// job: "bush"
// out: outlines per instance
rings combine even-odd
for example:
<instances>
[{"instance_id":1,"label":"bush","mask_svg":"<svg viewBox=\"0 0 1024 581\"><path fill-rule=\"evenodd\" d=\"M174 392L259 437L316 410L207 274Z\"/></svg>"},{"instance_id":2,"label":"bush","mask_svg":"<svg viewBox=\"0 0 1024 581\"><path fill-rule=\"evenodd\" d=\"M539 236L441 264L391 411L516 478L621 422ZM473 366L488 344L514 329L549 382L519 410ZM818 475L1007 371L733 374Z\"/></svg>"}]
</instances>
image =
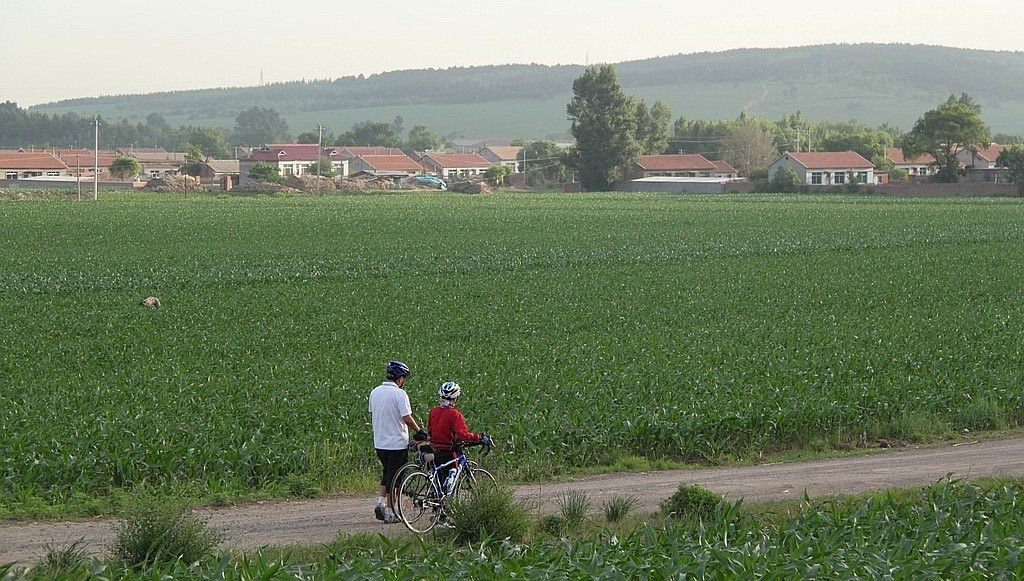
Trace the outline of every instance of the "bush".
<instances>
[{"instance_id":1,"label":"bush","mask_svg":"<svg viewBox=\"0 0 1024 581\"><path fill-rule=\"evenodd\" d=\"M714 516L718 506L722 501L722 497L700 486L681 484L676 492L661 504L661 510L665 515L676 519L687 520L708 519Z\"/></svg>"},{"instance_id":2,"label":"bush","mask_svg":"<svg viewBox=\"0 0 1024 581\"><path fill-rule=\"evenodd\" d=\"M556 501L561 515L569 526L574 528L580 525L586 517L591 505L588 495L582 491L572 491L559 497Z\"/></svg>"},{"instance_id":3,"label":"bush","mask_svg":"<svg viewBox=\"0 0 1024 581\"><path fill-rule=\"evenodd\" d=\"M563 536L569 529L567 521L563 516L556 514L545 515L539 519L536 527L538 531L544 533L557 537Z\"/></svg>"},{"instance_id":4,"label":"bush","mask_svg":"<svg viewBox=\"0 0 1024 581\"><path fill-rule=\"evenodd\" d=\"M160 563L171 563L178 560L188 563L199 562L210 556L223 539L223 533L208 528L206 521L187 513L187 509L180 503L146 500L136 502L126 510L125 516L118 529L116 540L110 551L112 556L125 562L128 566L144 568Z\"/></svg>"},{"instance_id":5,"label":"bush","mask_svg":"<svg viewBox=\"0 0 1024 581\"><path fill-rule=\"evenodd\" d=\"M521 541L528 529L529 523L526 511L523 507L514 502L512 489L484 483L467 494L457 497L451 507L449 524L453 527L456 542L476 542L486 538L508 539L514 542Z\"/></svg>"},{"instance_id":6,"label":"bush","mask_svg":"<svg viewBox=\"0 0 1024 581\"><path fill-rule=\"evenodd\" d=\"M636 506L638 499L633 496L623 497L619 495L605 501L602 506L606 520L610 523L619 521L627 515Z\"/></svg>"},{"instance_id":7,"label":"bush","mask_svg":"<svg viewBox=\"0 0 1024 581\"><path fill-rule=\"evenodd\" d=\"M46 553L35 569L30 572L38 577L51 579L64 578L83 578L87 576L84 568L89 561L83 538L68 545L61 547L57 547L50 545L46 545Z\"/></svg>"}]
</instances>

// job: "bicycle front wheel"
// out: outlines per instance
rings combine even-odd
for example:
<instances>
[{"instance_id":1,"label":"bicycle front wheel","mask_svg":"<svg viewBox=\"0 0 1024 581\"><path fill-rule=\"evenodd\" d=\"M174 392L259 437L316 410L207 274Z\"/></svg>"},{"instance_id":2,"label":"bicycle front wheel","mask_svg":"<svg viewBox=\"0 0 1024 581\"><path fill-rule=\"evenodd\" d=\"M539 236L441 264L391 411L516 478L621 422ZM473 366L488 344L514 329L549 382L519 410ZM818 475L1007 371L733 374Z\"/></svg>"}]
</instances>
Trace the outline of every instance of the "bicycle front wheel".
<instances>
[{"instance_id":1,"label":"bicycle front wheel","mask_svg":"<svg viewBox=\"0 0 1024 581\"><path fill-rule=\"evenodd\" d=\"M431 530L441 517L443 506L441 496L433 482L431 476L423 472L416 471L408 473L399 485L398 494L397 514L410 531L423 534Z\"/></svg>"},{"instance_id":2,"label":"bicycle front wheel","mask_svg":"<svg viewBox=\"0 0 1024 581\"><path fill-rule=\"evenodd\" d=\"M472 494L473 491L483 486L492 486L496 485L496 481L493 475L488 471L477 466L469 466L460 480L454 496L458 497L465 493Z\"/></svg>"}]
</instances>

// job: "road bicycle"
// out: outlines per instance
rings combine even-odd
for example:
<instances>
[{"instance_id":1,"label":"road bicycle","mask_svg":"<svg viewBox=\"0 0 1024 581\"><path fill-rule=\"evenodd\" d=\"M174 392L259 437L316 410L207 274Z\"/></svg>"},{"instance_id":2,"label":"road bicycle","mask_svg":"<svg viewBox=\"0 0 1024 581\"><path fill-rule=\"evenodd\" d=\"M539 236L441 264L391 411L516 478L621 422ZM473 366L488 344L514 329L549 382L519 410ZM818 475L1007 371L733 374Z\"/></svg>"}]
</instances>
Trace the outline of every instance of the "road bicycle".
<instances>
[{"instance_id":1,"label":"road bicycle","mask_svg":"<svg viewBox=\"0 0 1024 581\"><path fill-rule=\"evenodd\" d=\"M454 446L455 458L443 463L426 462L422 469L406 471L397 484L396 514L411 531L422 534L428 532L440 523L444 523L447 519L451 501L483 485L497 484L492 474L467 458L465 452L466 447L485 446L479 442L456 442ZM443 483L440 478L440 473L452 472ZM485 455L491 451L491 447L488 443L485 447Z\"/></svg>"}]
</instances>

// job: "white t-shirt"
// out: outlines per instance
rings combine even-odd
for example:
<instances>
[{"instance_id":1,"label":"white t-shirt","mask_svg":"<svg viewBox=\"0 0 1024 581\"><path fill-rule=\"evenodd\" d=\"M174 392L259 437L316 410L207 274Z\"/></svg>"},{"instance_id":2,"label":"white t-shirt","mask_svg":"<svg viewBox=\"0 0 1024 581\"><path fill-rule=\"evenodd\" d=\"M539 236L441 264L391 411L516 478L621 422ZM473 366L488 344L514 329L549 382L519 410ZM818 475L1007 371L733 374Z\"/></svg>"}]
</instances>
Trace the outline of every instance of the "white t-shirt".
<instances>
[{"instance_id":1,"label":"white t-shirt","mask_svg":"<svg viewBox=\"0 0 1024 581\"><path fill-rule=\"evenodd\" d=\"M369 410L371 414L374 436L374 448L384 450L402 450L408 447L408 427L402 420L403 416L412 415L411 406L408 394L392 381L386 381L372 390L369 397Z\"/></svg>"}]
</instances>

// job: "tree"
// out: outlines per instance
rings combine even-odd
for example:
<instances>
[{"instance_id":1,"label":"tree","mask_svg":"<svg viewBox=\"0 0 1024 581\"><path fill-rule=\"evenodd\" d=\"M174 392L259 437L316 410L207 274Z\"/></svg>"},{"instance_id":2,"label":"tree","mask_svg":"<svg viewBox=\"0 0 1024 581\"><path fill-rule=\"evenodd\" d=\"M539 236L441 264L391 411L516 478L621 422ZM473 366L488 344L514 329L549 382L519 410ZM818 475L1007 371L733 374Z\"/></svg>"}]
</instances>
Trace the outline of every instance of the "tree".
<instances>
[{"instance_id":1,"label":"tree","mask_svg":"<svg viewBox=\"0 0 1024 581\"><path fill-rule=\"evenodd\" d=\"M609 189L613 182L623 176L638 159L640 148L636 139L636 103L622 88L612 65L588 66L583 74L573 82L573 98L567 106L567 113L571 122L571 131L577 141L568 158L569 164L579 171L580 180L584 188L592 191Z\"/></svg>"},{"instance_id":2,"label":"tree","mask_svg":"<svg viewBox=\"0 0 1024 581\"><path fill-rule=\"evenodd\" d=\"M537 140L524 145L520 157L527 161L526 170L526 183L532 186L565 181L567 177L565 166L562 159L562 151L554 142L545 140Z\"/></svg>"},{"instance_id":3,"label":"tree","mask_svg":"<svg viewBox=\"0 0 1024 581\"><path fill-rule=\"evenodd\" d=\"M317 171L317 162L311 163L305 171L305 175L326 177L328 178L336 176L330 157L325 156L319 158L319 174Z\"/></svg>"},{"instance_id":4,"label":"tree","mask_svg":"<svg viewBox=\"0 0 1024 581\"><path fill-rule=\"evenodd\" d=\"M319 130L313 130L300 133L296 138L296 142L300 144L317 144L318 140L323 144L331 143L335 138L333 134L325 128L322 134Z\"/></svg>"},{"instance_id":5,"label":"tree","mask_svg":"<svg viewBox=\"0 0 1024 581\"><path fill-rule=\"evenodd\" d=\"M110 166L109 171L110 175L117 179L121 180L136 176L141 172L141 166L138 160L132 157L126 156L117 156Z\"/></svg>"},{"instance_id":6,"label":"tree","mask_svg":"<svg viewBox=\"0 0 1024 581\"><path fill-rule=\"evenodd\" d=\"M794 192L800 184L800 179L795 170L788 166L779 169L771 179L768 186L770 192L783 193Z\"/></svg>"},{"instance_id":7,"label":"tree","mask_svg":"<svg viewBox=\"0 0 1024 581\"><path fill-rule=\"evenodd\" d=\"M958 100L953 98L934 109L926 112L915 124L911 131L904 138L902 144L904 156L913 158L925 153L931 154L935 159L938 170L934 179L939 182L956 182L959 176L959 164L956 153L962 149L975 151L990 144L989 131L981 119L978 105L966 94Z\"/></svg>"},{"instance_id":8,"label":"tree","mask_svg":"<svg viewBox=\"0 0 1024 581\"><path fill-rule=\"evenodd\" d=\"M192 144L190 143L186 148L185 163L182 168L186 175L198 175L200 171L200 164L203 160L204 157L202 152L198 145Z\"/></svg>"},{"instance_id":9,"label":"tree","mask_svg":"<svg viewBox=\"0 0 1024 581\"><path fill-rule=\"evenodd\" d=\"M206 127L197 127L191 133L188 140L188 145L192 145L197 146L203 156L218 159L225 159L229 157L226 139L222 131L218 129Z\"/></svg>"},{"instance_id":10,"label":"tree","mask_svg":"<svg viewBox=\"0 0 1024 581\"><path fill-rule=\"evenodd\" d=\"M1019 196L1024 196L1024 146L1020 145L1015 145L1003 150L999 155L996 163L1001 167L1008 168L1009 180L1017 186Z\"/></svg>"},{"instance_id":11,"label":"tree","mask_svg":"<svg viewBox=\"0 0 1024 581\"><path fill-rule=\"evenodd\" d=\"M391 123L367 121L353 125L352 129L340 135L334 144L338 146L378 146L396 148L400 145L400 140L395 131L395 126Z\"/></svg>"},{"instance_id":12,"label":"tree","mask_svg":"<svg viewBox=\"0 0 1024 581\"><path fill-rule=\"evenodd\" d=\"M484 177L489 181L495 185L503 185L505 178L512 173L512 168L506 165L496 164L487 168L484 173Z\"/></svg>"},{"instance_id":13,"label":"tree","mask_svg":"<svg viewBox=\"0 0 1024 581\"><path fill-rule=\"evenodd\" d=\"M767 167L778 154L773 135L754 120L743 119L732 128L727 136L721 140L721 149L723 159L736 168L740 175L750 177L755 170Z\"/></svg>"},{"instance_id":14,"label":"tree","mask_svg":"<svg viewBox=\"0 0 1024 581\"><path fill-rule=\"evenodd\" d=\"M671 112L665 103L657 100L649 109L644 102L640 101L637 105L637 123L636 138L639 145L641 154L648 155L661 154L665 152L668 146L668 131L671 120Z\"/></svg>"},{"instance_id":15,"label":"tree","mask_svg":"<svg viewBox=\"0 0 1024 581\"><path fill-rule=\"evenodd\" d=\"M237 117L233 137L235 143L252 146L270 143L281 143L290 141L288 125L274 109L263 108L255 106L241 112Z\"/></svg>"},{"instance_id":16,"label":"tree","mask_svg":"<svg viewBox=\"0 0 1024 581\"><path fill-rule=\"evenodd\" d=\"M411 153L417 151L422 151L437 150L440 146L440 142L437 135L428 129L423 125L415 125L409 130L405 145L406 153Z\"/></svg>"},{"instance_id":17,"label":"tree","mask_svg":"<svg viewBox=\"0 0 1024 581\"><path fill-rule=\"evenodd\" d=\"M284 180L280 173L279 169L276 165L261 161L254 164L250 169L249 174L249 178L259 182L276 183L280 183Z\"/></svg>"}]
</instances>

